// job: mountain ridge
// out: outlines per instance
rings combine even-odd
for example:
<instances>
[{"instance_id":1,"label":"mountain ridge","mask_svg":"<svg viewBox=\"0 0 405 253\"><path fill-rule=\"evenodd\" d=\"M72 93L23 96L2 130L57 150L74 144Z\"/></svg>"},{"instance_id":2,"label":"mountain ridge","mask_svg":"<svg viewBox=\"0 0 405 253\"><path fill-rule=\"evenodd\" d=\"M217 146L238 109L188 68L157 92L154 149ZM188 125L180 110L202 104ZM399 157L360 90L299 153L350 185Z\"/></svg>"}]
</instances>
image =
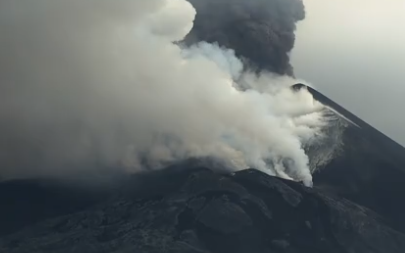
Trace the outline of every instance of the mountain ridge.
<instances>
[{"instance_id":1,"label":"mountain ridge","mask_svg":"<svg viewBox=\"0 0 405 253\"><path fill-rule=\"evenodd\" d=\"M25 252L87 252L182 252L186 253L203 252L234 252L238 253L251 252L278 252L282 253L331 252L402 252L405 247L405 235L390 228L373 212L339 198L323 194L316 189L307 188L296 182L276 178L253 169L244 170L232 174L216 173L206 167L192 167L176 172L167 171L167 175L174 173L179 180L170 186L162 187L158 193L142 198L143 193L126 188L93 206L71 214L61 216L38 223L7 236L0 238L0 249L10 253Z\"/></svg>"}]
</instances>

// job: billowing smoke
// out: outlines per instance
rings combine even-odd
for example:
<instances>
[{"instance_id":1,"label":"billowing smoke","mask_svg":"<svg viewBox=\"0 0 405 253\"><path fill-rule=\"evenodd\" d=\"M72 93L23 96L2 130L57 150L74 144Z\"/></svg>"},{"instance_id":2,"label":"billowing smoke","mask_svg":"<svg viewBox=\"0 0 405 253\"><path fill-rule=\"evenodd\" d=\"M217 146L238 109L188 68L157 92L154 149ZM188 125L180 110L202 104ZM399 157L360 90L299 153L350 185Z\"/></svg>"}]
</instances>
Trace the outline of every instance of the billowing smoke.
<instances>
[{"instance_id":1,"label":"billowing smoke","mask_svg":"<svg viewBox=\"0 0 405 253\"><path fill-rule=\"evenodd\" d=\"M296 22L305 18L305 10L302 0L188 0L197 8L197 13L194 28L190 34L186 37L186 42L191 43L198 41L216 42L223 46L234 49L238 57L242 58L250 68L263 69L282 75L293 75L293 69L290 64L289 53L293 48L295 40L295 36Z\"/></svg>"},{"instance_id":2,"label":"billowing smoke","mask_svg":"<svg viewBox=\"0 0 405 253\"><path fill-rule=\"evenodd\" d=\"M311 186L311 175L303 145L317 141L318 130L326 124L322 116L322 108L305 89L293 92L289 87L297 81L288 77L248 70L231 50L204 41L188 47L179 42L191 31L196 12L190 3L183 0L3 0L0 4L0 168L2 177L53 175L87 168L120 168L135 172L146 168L158 168L172 162L192 157L215 157L225 162L230 169L258 168L270 174L303 181ZM269 56L272 63L279 56ZM288 63L284 56L280 66Z\"/></svg>"}]
</instances>

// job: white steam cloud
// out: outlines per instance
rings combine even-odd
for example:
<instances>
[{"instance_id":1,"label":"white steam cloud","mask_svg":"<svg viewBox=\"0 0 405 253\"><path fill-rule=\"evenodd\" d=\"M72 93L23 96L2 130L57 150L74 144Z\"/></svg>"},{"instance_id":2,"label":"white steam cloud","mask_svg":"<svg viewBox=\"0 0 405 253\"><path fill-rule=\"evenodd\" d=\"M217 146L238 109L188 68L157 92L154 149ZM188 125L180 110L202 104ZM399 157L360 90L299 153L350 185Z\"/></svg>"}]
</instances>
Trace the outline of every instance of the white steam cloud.
<instances>
[{"instance_id":1,"label":"white steam cloud","mask_svg":"<svg viewBox=\"0 0 405 253\"><path fill-rule=\"evenodd\" d=\"M270 174L296 180L303 180L306 185L312 185L312 179L303 145L316 140L321 128L326 124L322 116L322 106L305 90L294 92L289 88L296 80L264 73L259 75L244 70L242 62L229 50L204 42L185 49L179 42L192 28L195 10L186 0L4 0L0 4L0 173L4 177L47 175L94 164L127 169L136 172L146 166L155 168L174 161L191 157L215 157L224 160L231 169L257 168Z\"/></svg>"}]
</instances>

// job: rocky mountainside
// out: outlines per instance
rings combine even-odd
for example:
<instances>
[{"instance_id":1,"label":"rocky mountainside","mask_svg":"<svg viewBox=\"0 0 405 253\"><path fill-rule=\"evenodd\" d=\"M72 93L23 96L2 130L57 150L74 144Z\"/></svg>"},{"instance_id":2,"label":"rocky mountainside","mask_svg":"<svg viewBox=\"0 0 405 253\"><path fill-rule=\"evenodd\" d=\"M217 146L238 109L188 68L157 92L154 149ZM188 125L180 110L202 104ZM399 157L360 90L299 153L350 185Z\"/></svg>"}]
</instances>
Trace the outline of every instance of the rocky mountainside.
<instances>
[{"instance_id":1,"label":"rocky mountainside","mask_svg":"<svg viewBox=\"0 0 405 253\"><path fill-rule=\"evenodd\" d=\"M405 204L403 194L405 191L405 148L400 145L319 92L312 88L306 87L315 99L328 106L336 114L349 122L341 134L339 138L342 144L334 158L326 164L320 167L314 175L314 184L325 190L344 197L369 208L381 214L391 221L391 224L401 231L405 232ZM304 87L303 85L296 85L295 88Z\"/></svg>"},{"instance_id":2,"label":"rocky mountainside","mask_svg":"<svg viewBox=\"0 0 405 253\"><path fill-rule=\"evenodd\" d=\"M118 252L160 252L210 252L215 253L232 252L236 253L287 252L313 253L340 252L367 252L396 253L405 252L405 235L398 232L388 226L381 217L369 210L341 198L328 195L316 188L307 188L298 183L275 178L252 169L230 174L220 174L192 163L187 162L165 171L131 178L115 186L112 194L105 194L103 198L90 205L80 205L80 200L86 199L86 195L72 194L70 199L60 191L53 192L62 205L56 208L51 200L38 205L32 204L29 209L17 209L6 218L2 208L1 222L23 217L28 214L36 215L39 222L8 235L4 234L0 237L0 252L16 253L21 252L50 252L55 253L64 252ZM29 192L40 191L50 186L32 185L25 189ZM21 204L30 199L21 196L19 200ZM63 210L70 205L77 210ZM46 212L50 216L58 216L51 219L46 219ZM93 197L102 194L92 192ZM52 208L60 210L49 213ZM45 191L53 191L52 187Z\"/></svg>"}]
</instances>

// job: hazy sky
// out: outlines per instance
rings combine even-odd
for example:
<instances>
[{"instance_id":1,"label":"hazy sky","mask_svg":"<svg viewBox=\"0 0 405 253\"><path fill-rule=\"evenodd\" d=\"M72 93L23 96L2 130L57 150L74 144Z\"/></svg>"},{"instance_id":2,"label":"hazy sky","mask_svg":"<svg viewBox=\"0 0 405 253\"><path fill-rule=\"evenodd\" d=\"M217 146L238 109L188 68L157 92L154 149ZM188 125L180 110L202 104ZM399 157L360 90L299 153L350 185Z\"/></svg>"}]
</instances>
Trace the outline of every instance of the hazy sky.
<instances>
[{"instance_id":1,"label":"hazy sky","mask_svg":"<svg viewBox=\"0 0 405 253\"><path fill-rule=\"evenodd\" d=\"M307 11L307 18L298 25L296 46L292 55L296 76L311 82L316 88L359 116L403 145L405 145L405 0L304 0Z\"/></svg>"}]
</instances>

